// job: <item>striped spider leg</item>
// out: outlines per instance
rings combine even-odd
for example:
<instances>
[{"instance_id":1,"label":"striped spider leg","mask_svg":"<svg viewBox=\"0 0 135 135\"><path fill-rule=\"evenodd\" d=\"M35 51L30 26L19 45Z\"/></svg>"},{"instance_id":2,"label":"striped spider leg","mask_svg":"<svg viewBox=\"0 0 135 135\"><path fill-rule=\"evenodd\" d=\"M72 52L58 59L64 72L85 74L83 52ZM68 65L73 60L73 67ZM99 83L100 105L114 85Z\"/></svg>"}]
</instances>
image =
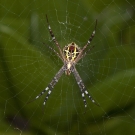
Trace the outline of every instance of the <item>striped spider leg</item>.
<instances>
[{"instance_id":1,"label":"striped spider leg","mask_svg":"<svg viewBox=\"0 0 135 135\"><path fill-rule=\"evenodd\" d=\"M61 49L59 44L54 35L48 20L48 18L46 14L46 18L48 26L49 31L52 38L52 39L58 48L60 53L61 58L62 56L62 58L64 62L64 57Z\"/></svg>"},{"instance_id":2,"label":"striped spider leg","mask_svg":"<svg viewBox=\"0 0 135 135\"><path fill-rule=\"evenodd\" d=\"M34 100L30 101L31 102L37 99L43 95L47 90L48 92L43 103L43 105L45 105L47 100L48 100L49 96L51 93L54 87L64 72L65 72L66 75L70 75L72 72L78 85L82 94L82 96L84 103L85 107L87 107L87 103L85 97L85 93L92 102L93 103L99 106L95 101L90 95L86 89L84 84L78 72L75 67L75 66L79 60L83 58L87 53L87 52L91 50L94 46L93 46L86 51L85 50L92 40L95 34L97 23L97 19L96 21L95 28L89 39L86 44L82 49L74 42L72 42L64 47L63 50L61 49L59 44L56 39L50 26L47 15L46 14L46 19L48 26L49 31L52 38L52 39L58 48L59 52L58 52L48 45L46 46L51 50L62 60L64 65L61 68L56 74L52 80L49 84L40 94L36 96Z\"/></svg>"},{"instance_id":3,"label":"striped spider leg","mask_svg":"<svg viewBox=\"0 0 135 135\"><path fill-rule=\"evenodd\" d=\"M91 98L93 97L89 95L88 91L87 91L83 82L78 72L75 67L76 66L72 66L72 72L80 89L82 94L83 102L84 100L85 107L87 107L87 103L85 97L85 93L91 101L98 106L100 105L98 104L97 104L93 98Z\"/></svg>"},{"instance_id":4,"label":"striped spider leg","mask_svg":"<svg viewBox=\"0 0 135 135\"><path fill-rule=\"evenodd\" d=\"M93 38L95 35L97 24L97 18L96 20L95 29L94 30L86 44L81 50L80 54L78 56L75 61L76 64L83 56L82 55L84 55L85 57L86 53L84 54L83 54L84 52L84 51L91 42Z\"/></svg>"},{"instance_id":5,"label":"striped spider leg","mask_svg":"<svg viewBox=\"0 0 135 135\"><path fill-rule=\"evenodd\" d=\"M48 94L47 94L43 103L44 106L47 100L48 100L49 96L51 93L54 87L64 72L65 70L65 65L63 66L62 67L57 73L49 84L40 94L36 96L37 97L29 102L28 103L32 102L40 97L47 91L48 91Z\"/></svg>"}]
</instances>

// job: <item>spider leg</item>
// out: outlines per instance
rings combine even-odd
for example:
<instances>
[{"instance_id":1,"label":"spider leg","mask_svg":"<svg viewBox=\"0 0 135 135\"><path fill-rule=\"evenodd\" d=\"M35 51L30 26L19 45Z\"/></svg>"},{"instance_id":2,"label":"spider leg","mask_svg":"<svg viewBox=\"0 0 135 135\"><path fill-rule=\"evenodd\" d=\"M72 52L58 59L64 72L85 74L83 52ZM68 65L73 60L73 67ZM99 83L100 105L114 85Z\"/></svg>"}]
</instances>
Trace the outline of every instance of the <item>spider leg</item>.
<instances>
[{"instance_id":1,"label":"spider leg","mask_svg":"<svg viewBox=\"0 0 135 135\"><path fill-rule=\"evenodd\" d=\"M78 60L75 64L81 59L86 56L88 52L92 50L94 47L93 45L91 48L90 48L78 58Z\"/></svg>"},{"instance_id":2,"label":"spider leg","mask_svg":"<svg viewBox=\"0 0 135 135\"><path fill-rule=\"evenodd\" d=\"M96 103L94 99L90 96L84 85L84 83L83 83L81 78L78 72L75 67L76 66L72 66L72 72L75 78L80 89L81 89L83 101L84 101L85 107L87 107L87 103L84 97L84 94L86 94L91 101L98 106L100 105Z\"/></svg>"},{"instance_id":3,"label":"spider leg","mask_svg":"<svg viewBox=\"0 0 135 135\"><path fill-rule=\"evenodd\" d=\"M75 61L76 64L82 57L84 51L91 42L93 38L95 35L97 24L97 18L96 20L95 29L94 30L86 44L82 49ZM81 58L80 59L80 57L81 57Z\"/></svg>"},{"instance_id":4,"label":"spider leg","mask_svg":"<svg viewBox=\"0 0 135 135\"><path fill-rule=\"evenodd\" d=\"M43 44L45 45L51 50L63 61L63 60L58 52L53 49L53 48L48 45L47 46L44 42Z\"/></svg>"},{"instance_id":5,"label":"spider leg","mask_svg":"<svg viewBox=\"0 0 135 135\"><path fill-rule=\"evenodd\" d=\"M81 84L80 86L80 81L82 81L78 73L75 68L74 66L72 70L72 71L75 78L80 89L82 94L82 96L84 103L85 107L87 107L87 103L85 98L85 94L83 90Z\"/></svg>"},{"instance_id":6,"label":"spider leg","mask_svg":"<svg viewBox=\"0 0 135 135\"><path fill-rule=\"evenodd\" d=\"M52 38L52 39L58 48L61 56L64 62L64 57L61 49L59 44L54 35L48 20L48 18L46 14L46 19L48 26L49 31Z\"/></svg>"},{"instance_id":7,"label":"spider leg","mask_svg":"<svg viewBox=\"0 0 135 135\"><path fill-rule=\"evenodd\" d=\"M83 52L90 43L95 35L97 23L97 18L96 21L95 28L88 41L87 44L83 47L82 52Z\"/></svg>"},{"instance_id":8,"label":"spider leg","mask_svg":"<svg viewBox=\"0 0 135 135\"><path fill-rule=\"evenodd\" d=\"M43 103L44 106L47 100L48 100L49 96L51 93L54 87L64 72L65 70L65 64L58 72L52 80L50 84L48 86L49 89L48 94L47 94Z\"/></svg>"},{"instance_id":9,"label":"spider leg","mask_svg":"<svg viewBox=\"0 0 135 135\"><path fill-rule=\"evenodd\" d=\"M52 80L49 84L39 95L36 96L35 99L32 100L30 102L28 102L29 103L32 102L37 99L40 98L45 92L48 91L48 94L46 95L45 100L44 100L43 105L45 105L45 104L50 94L51 94L52 90L64 72L65 70L65 65L60 69ZM49 91L48 90L49 90Z\"/></svg>"},{"instance_id":10,"label":"spider leg","mask_svg":"<svg viewBox=\"0 0 135 135\"><path fill-rule=\"evenodd\" d=\"M81 85L78 84L79 87L81 91L83 100L84 102L85 107L87 107L87 103L85 98L85 94L81 86Z\"/></svg>"}]
</instances>

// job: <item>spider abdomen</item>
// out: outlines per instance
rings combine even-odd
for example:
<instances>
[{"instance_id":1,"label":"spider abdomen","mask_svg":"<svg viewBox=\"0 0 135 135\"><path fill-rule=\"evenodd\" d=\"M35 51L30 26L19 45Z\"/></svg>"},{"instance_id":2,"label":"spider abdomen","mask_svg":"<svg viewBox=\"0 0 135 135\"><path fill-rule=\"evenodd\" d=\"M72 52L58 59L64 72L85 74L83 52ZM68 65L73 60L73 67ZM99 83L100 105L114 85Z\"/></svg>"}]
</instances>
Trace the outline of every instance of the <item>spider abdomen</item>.
<instances>
[{"instance_id":1,"label":"spider abdomen","mask_svg":"<svg viewBox=\"0 0 135 135\"><path fill-rule=\"evenodd\" d=\"M63 52L66 60L68 61L72 61L73 62L77 57L80 52L80 48L77 46L79 45L77 45L73 42L69 44L63 48Z\"/></svg>"}]
</instances>

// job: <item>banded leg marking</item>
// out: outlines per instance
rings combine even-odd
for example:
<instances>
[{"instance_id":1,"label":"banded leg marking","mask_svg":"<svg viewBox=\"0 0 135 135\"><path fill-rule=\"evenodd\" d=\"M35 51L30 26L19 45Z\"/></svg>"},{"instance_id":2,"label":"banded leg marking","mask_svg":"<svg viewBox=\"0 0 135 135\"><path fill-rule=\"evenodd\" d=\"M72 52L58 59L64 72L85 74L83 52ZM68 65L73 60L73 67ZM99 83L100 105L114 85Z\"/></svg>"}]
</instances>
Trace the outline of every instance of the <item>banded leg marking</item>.
<instances>
[{"instance_id":1,"label":"banded leg marking","mask_svg":"<svg viewBox=\"0 0 135 135\"><path fill-rule=\"evenodd\" d=\"M91 42L93 38L95 35L97 24L97 19L96 21L95 28L89 39L86 44L82 49L80 53L76 59L75 62L76 64L80 59L81 56L81 59L84 51Z\"/></svg>"},{"instance_id":2,"label":"banded leg marking","mask_svg":"<svg viewBox=\"0 0 135 135\"><path fill-rule=\"evenodd\" d=\"M72 71L74 75L78 85L81 90L81 91L83 94L84 97L84 92L92 102L98 106L100 105L98 104L97 104L93 98L91 97L93 96L90 96L84 85L84 83L83 83L81 78L75 67L74 68L73 66ZM87 107L87 104L85 104L85 107Z\"/></svg>"},{"instance_id":3,"label":"banded leg marking","mask_svg":"<svg viewBox=\"0 0 135 135\"><path fill-rule=\"evenodd\" d=\"M44 106L48 98L51 93L52 90L60 78L64 72L65 68L65 65L63 66L62 67L55 76L52 80L50 84L37 96L35 97L36 98L28 102L29 103L34 101L35 100L36 100L42 96L47 90L48 92L48 93L45 98L44 102L43 103ZM49 90L50 91L48 91L48 90Z\"/></svg>"},{"instance_id":4,"label":"banded leg marking","mask_svg":"<svg viewBox=\"0 0 135 135\"><path fill-rule=\"evenodd\" d=\"M82 95L82 97L85 107L87 107L87 103L85 97L84 92L80 84L82 80L77 81L76 79L78 85L81 91Z\"/></svg>"},{"instance_id":5,"label":"banded leg marking","mask_svg":"<svg viewBox=\"0 0 135 135\"><path fill-rule=\"evenodd\" d=\"M45 105L47 100L48 100L49 97L54 87L64 72L64 70L65 66L63 66L58 72L52 80L48 87L49 87L49 89L48 94L47 94L43 103L43 105Z\"/></svg>"},{"instance_id":6,"label":"banded leg marking","mask_svg":"<svg viewBox=\"0 0 135 135\"><path fill-rule=\"evenodd\" d=\"M52 38L52 39L58 48L61 56L64 62L64 57L61 49L59 44L56 39L54 35L48 20L48 18L46 14L46 19L48 26L49 31Z\"/></svg>"}]
</instances>

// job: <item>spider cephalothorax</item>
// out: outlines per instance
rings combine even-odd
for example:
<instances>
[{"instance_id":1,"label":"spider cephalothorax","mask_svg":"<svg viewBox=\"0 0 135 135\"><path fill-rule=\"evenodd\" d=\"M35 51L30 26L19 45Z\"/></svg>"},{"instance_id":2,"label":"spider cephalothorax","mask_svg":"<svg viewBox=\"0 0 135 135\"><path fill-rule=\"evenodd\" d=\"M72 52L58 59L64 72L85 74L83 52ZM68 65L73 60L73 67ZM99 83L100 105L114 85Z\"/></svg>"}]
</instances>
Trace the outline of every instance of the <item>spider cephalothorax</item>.
<instances>
[{"instance_id":1,"label":"spider cephalothorax","mask_svg":"<svg viewBox=\"0 0 135 135\"><path fill-rule=\"evenodd\" d=\"M61 68L58 72L54 77L47 87L37 96L36 97L34 100L38 99L41 96L47 91L48 91L48 94L47 94L43 103L44 106L46 102L54 87L64 72L67 74L65 75L70 75L71 71L72 72L74 76L81 91L83 100L85 105L85 107L87 107L87 103L85 99L85 93L91 101L97 105L98 105L95 101L90 95L86 89L84 84L80 76L75 67L76 63L86 55L86 51L85 50L92 40L95 34L96 27L97 23L97 19L96 22L95 29L88 40L86 44L81 50L76 43L73 42L69 44L63 48L63 52L53 33L50 26L47 15L46 14L46 19L48 24L48 28L52 39L58 48L59 50L59 52L55 51L52 47L48 46L63 62L64 65ZM92 47L88 49L89 52L92 48Z\"/></svg>"}]
</instances>

